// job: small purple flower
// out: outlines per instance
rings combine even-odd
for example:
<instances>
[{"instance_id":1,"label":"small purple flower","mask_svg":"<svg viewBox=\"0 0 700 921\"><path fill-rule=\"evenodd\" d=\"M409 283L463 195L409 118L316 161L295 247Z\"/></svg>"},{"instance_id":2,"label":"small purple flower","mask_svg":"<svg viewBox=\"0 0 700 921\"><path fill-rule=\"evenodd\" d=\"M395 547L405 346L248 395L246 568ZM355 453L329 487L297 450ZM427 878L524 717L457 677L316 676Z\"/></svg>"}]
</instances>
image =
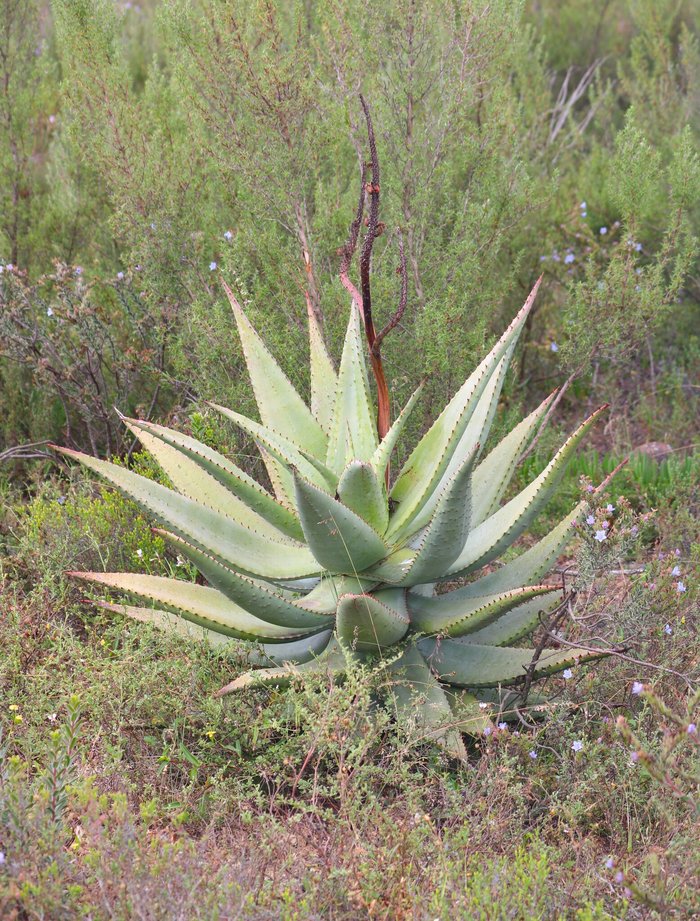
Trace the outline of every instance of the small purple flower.
<instances>
[{"instance_id":1,"label":"small purple flower","mask_svg":"<svg viewBox=\"0 0 700 921\"><path fill-rule=\"evenodd\" d=\"M680 580L677 584L677 591L678 593L682 593L686 592L686 588L683 582L681 581Z\"/></svg>"},{"instance_id":2,"label":"small purple flower","mask_svg":"<svg viewBox=\"0 0 700 921\"><path fill-rule=\"evenodd\" d=\"M664 559L664 555L661 551L658 555L658 559L660 560Z\"/></svg>"},{"instance_id":3,"label":"small purple flower","mask_svg":"<svg viewBox=\"0 0 700 921\"><path fill-rule=\"evenodd\" d=\"M507 728L507 723L505 722L502 722L498 723L498 729L504 732Z\"/></svg>"},{"instance_id":4,"label":"small purple flower","mask_svg":"<svg viewBox=\"0 0 700 921\"><path fill-rule=\"evenodd\" d=\"M574 262L575 258L574 254L571 253L566 256L564 260L565 264L570 264Z\"/></svg>"},{"instance_id":5,"label":"small purple flower","mask_svg":"<svg viewBox=\"0 0 700 921\"><path fill-rule=\"evenodd\" d=\"M695 723L689 723L689 724L686 731L688 735L693 735L697 733L697 727Z\"/></svg>"},{"instance_id":6,"label":"small purple flower","mask_svg":"<svg viewBox=\"0 0 700 921\"><path fill-rule=\"evenodd\" d=\"M83 271L84 270L80 267L77 267L75 270L75 274L77 275L81 275Z\"/></svg>"},{"instance_id":7,"label":"small purple flower","mask_svg":"<svg viewBox=\"0 0 700 921\"><path fill-rule=\"evenodd\" d=\"M642 245L641 243L637 243L635 246L635 250L639 252L642 251Z\"/></svg>"},{"instance_id":8,"label":"small purple flower","mask_svg":"<svg viewBox=\"0 0 700 921\"><path fill-rule=\"evenodd\" d=\"M654 590L655 588L655 582L651 582L649 585L650 590Z\"/></svg>"},{"instance_id":9,"label":"small purple flower","mask_svg":"<svg viewBox=\"0 0 700 921\"><path fill-rule=\"evenodd\" d=\"M674 554L676 557L680 557L681 556L681 552L680 549L675 549Z\"/></svg>"},{"instance_id":10,"label":"small purple flower","mask_svg":"<svg viewBox=\"0 0 700 921\"><path fill-rule=\"evenodd\" d=\"M588 202L584 201L580 204L580 208L584 211L587 207L587 203Z\"/></svg>"},{"instance_id":11,"label":"small purple flower","mask_svg":"<svg viewBox=\"0 0 700 921\"><path fill-rule=\"evenodd\" d=\"M631 529L631 533L636 534L637 534L639 529L638 528L635 524Z\"/></svg>"},{"instance_id":12,"label":"small purple flower","mask_svg":"<svg viewBox=\"0 0 700 921\"><path fill-rule=\"evenodd\" d=\"M622 872L618 871L615 876L614 878L616 882L620 883L624 881L624 875Z\"/></svg>"},{"instance_id":13,"label":"small purple flower","mask_svg":"<svg viewBox=\"0 0 700 921\"><path fill-rule=\"evenodd\" d=\"M227 230L224 234L225 239L230 240L232 237L232 232L229 230Z\"/></svg>"},{"instance_id":14,"label":"small purple flower","mask_svg":"<svg viewBox=\"0 0 700 921\"><path fill-rule=\"evenodd\" d=\"M602 527L604 530L608 530L609 526L609 522L605 521L602 523Z\"/></svg>"},{"instance_id":15,"label":"small purple flower","mask_svg":"<svg viewBox=\"0 0 700 921\"><path fill-rule=\"evenodd\" d=\"M606 507L606 510L610 513L614 512L615 511L615 507L612 504L608 503Z\"/></svg>"},{"instance_id":16,"label":"small purple flower","mask_svg":"<svg viewBox=\"0 0 700 921\"><path fill-rule=\"evenodd\" d=\"M156 224L154 223L151 224L151 228L154 232L156 229Z\"/></svg>"},{"instance_id":17,"label":"small purple flower","mask_svg":"<svg viewBox=\"0 0 700 921\"><path fill-rule=\"evenodd\" d=\"M672 630L671 625L667 623L664 628L664 632L668 635L672 635Z\"/></svg>"},{"instance_id":18,"label":"small purple flower","mask_svg":"<svg viewBox=\"0 0 700 921\"><path fill-rule=\"evenodd\" d=\"M117 279L122 280L124 277L124 273L120 271L120 272L117 273Z\"/></svg>"},{"instance_id":19,"label":"small purple flower","mask_svg":"<svg viewBox=\"0 0 700 921\"><path fill-rule=\"evenodd\" d=\"M603 723L606 724L610 721L609 720L607 716L603 718Z\"/></svg>"},{"instance_id":20,"label":"small purple flower","mask_svg":"<svg viewBox=\"0 0 700 921\"><path fill-rule=\"evenodd\" d=\"M596 530L595 538L598 542L602 542L607 539L607 532L604 530L598 530L597 532Z\"/></svg>"},{"instance_id":21,"label":"small purple flower","mask_svg":"<svg viewBox=\"0 0 700 921\"><path fill-rule=\"evenodd\" d=\"M484 729L484 736L489 736L492 732L492 728L488 726Z\"/></svg>"},{"instance_id":22,"label":"small purple flower","mask_svg":"<svg viewBox=\"0 0 700 921\"><path fill-rule=\"evenodd\" d=\"M563 671L563 679L568 680L572 678L573 674L572 669L568 668Z\"/></svg>"},{"instance_id":23,"label":"small purple flower","mask_svg":"<svg viewBox=\"0 0 700 921\"><path fill-rule=\"evenodd\" d=\"M587 487L587 490L589 493L594 491L594 487L593 486L589 484Z\"/></svg>"},{"instance_id":24,"label":"small purple flower","mask_svg":"<svg viewBox=\"0 0 700 921\"><path fill-rule=\"evenodd\" d=\"M559 350L557 345L555 341L552 341L550 345L550 349L552 352L556 352Z\"/></svg>"},{"instance_id":25,"label":"small purple flower","mask_svg":"<svg viewBox=\"0 0 700 921\"><path fill-rule=\"evenodd\" d=\"M607 227L601 227L599 232L602 236L603 235L607 234Z\"/></svg>"},{"instance_id":26,"label":"small purple flower","mask_svg":"<svg viewBox=\"0 0 700 921\"><path fill-rule=\"evenodd\" d=\"M589 515L586 520L589 525L591 525L595 524L595 518L593 515Z\"/></svg>"},{"instance_id":27,"label":"small purple flower","mask_svg":"<svg viewBox=\"0 0 700 921\"><path fill-rule=\"evenodd\" d=\"M209 266L209 269L212 271L216 270L217 266L217 263L214 261L212 261Z\"/></svg>"},{"instance_id":28,"label":"small purple flower","mask_svg":"<svg viewBox=\"0 0 700 921\"><path fill-rule=\"evenodd\" d=\"M541 257L540 255L540 261L542 262L546 261L547 257L546 255L542 255Z\"/></svg>"},{"instance_id":29,"label":"small purple flower","mask_svg":"<svg viewBox=\"0 0 700 921\"><path fill-rule=\"evenodd\" d=\"M637 762L639 757L638 753L636 752L632 752L630 757L631 757L632 762Z\"/></svg>"},{"instance_id":30,"label":"small purple flower","mask_svg":"<svg viewBox=\"0 0 700 921\"><path fill-rule=\"evenodd\" d=\"M579 752L582 750L583 746L583 742L579 740L575 740L572 744L572 748L574 752Z\"/></svg>"},{"instance_id":31,"label":"small purple flower","mask_svg":"<svg viewBox=\"0 0 700 921\"><path fill-rule=\"evenodd\" d=\"M587 211L582 211L581 213L582 217L586 217L587 215Z\"/></svg>"},{"instance_id":32,"label":"small purple flower","mask_svg":"<svg viewBox=\"0 0 700 921\"><path fill-rule=\"evenodd\" d=\"M614 860L611 856L606 860L605 865L607 869L612 869L614 866Z\"/></svg>"},{"instance_id":33,"label":"small purple flower","mask_svg":"<svg viewBox=\"0 0 700 921\"><path fill-rule=\"evenodd\" d=\"M630 888L625 887L624 892L625 897L629 899L630 898L631 898L633 893L632 892Z\"/></svg>"},{"instance_id":34,"label":"small purple flower","mask_svg":"<svg viewBox=\"0 0 700 921\"><path fill-rule=\"evenodd\" d=\"M634 681L632 688L632 694L637 695L641 694L644 689L644 684L638 681Z\"/></svg>"},{"instance_id":35,"label":"small purple flower","mask_svg":"<svg viewBox=\"0 0 700 921\"><path fill-rule=\"evenodd\" d=\"M671 573L672 575L677 577L681 575L680 567L677 564L673 569Z\"/></svg>"},{"instance_id":36,"label":"small purple flower","mask_svg":"<svg viewBox=\"0 0 700 921\"><path fill-rule=\"evenodd\" d=\"M529 752L529 757L534 760L537 758L537 752L533 750Z\"/></svg>"}]
</instances>

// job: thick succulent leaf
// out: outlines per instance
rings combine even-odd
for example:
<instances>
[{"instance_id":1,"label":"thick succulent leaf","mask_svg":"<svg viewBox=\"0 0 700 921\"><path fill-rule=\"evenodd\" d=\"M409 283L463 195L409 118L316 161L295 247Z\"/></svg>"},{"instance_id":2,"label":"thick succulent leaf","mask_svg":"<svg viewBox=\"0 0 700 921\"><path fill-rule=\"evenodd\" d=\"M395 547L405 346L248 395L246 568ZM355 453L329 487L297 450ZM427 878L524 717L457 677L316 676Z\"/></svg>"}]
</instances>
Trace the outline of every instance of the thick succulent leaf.
<instances>
[{"instance_id":1,"label":"thick succulent leaf","mask_svg":"<svg viewBox=\"0 0 700 921\"><path fill-rule=\"evenodd\" d=\"M390 523L386 539L392 539L415 517L435 489L446 470L483 393L499 363L516 341L531 307L539 285L538 281L524 306L493 349L465 383L418 444L408 459L391 491L391 497L400 504Z\"/></svg>"},{"instance_id":2,"label":"thick succulent leaf","mask_svg":"<svg viewBox=\"0 0 700 921\"><path fill-rule=\"evenodd\" d=\"M441 681L454 685L466 687L489 687L508 686L523 678L532 661L533 650L464 644L448 639L427 638L418 642L418 647L433 671ZM578 662L587 661L604 656L606 652L592 653L585 649L571 648L543 652L534 669L534 678L539 678L558 672Z\"/></svg>"},{"instance_id":3,"label":"thick succulent leaf","mask_svg":"<svg viewBox=\"0 0 700 921\"><path fill-rule=\"evenodd\" d=\"M517 539L534 520L550 499L562 477L569 462L580 442L606 406L591 415L567 441L540 476L512 500L480 525L471 531L463 551L451 567L446 577L453 578L457 575L467 574L494 559Z\"/></svg>"},{"instance_id":4,"label":"thick succulent leaf","mask_svg":"<svg viewBox=\"0 0 700 921\"><path fill-rule=\"evenodd\" d=\"M328 466L339 474L351 459L369 461L377 447L377 435L369 395L369 389L362 340L362 324L358 308L353 301L338 376L338 382L326 460Z\"/></svg>"},{"instance_id":5,"label":"thick succulent leaf","mask_svg":"<svg viewBox=\"0 0 700 921\"><path fill-rule=\"evenodd\" d=\"M337 376L326 347L322 330L319 325L309 299L307 299L310 351L311 393L311 409L314 416L325 433L329 433L331 425L337 387Z\"/></svg>"},{"instance_id":6,"label":"thick succulent leaf","mask_svg":"<svg viewBox=\"0 0 700 921\"><path fill-rule=\"evenodd\" d=\"M531 633L540 624L540 612L547 613L561 603L562 594L560 589L556 589L548 593L516 606L488 625L460 637L457 642L489 646L509 646Z\"/></svg>"},{"instance_id":7,"label":"thick succulent leaf","mask_svg":"<svg viewBox=\"0 0 700 921\"><path fill-rule=\"evenodd\" d=\"M344 595L339 600L336 618L336 627L338 638L346 649L368 654L379 654L399 642L407 633L409 624L405 601L405 592L401 590L387 590L373 595Z\"/></svg>"},{"instance_id":8,"label":"thick succulent leaf","mask_svg":"<svg viewBox=\"0 0 700 921\"><path fill-rule=\"evenodd\" d=\"M152 625L165 632L175 632L189 639L205 642L215 650L228 645L231 641L231 637L198 625L172 612L154 608L140 607L124 604L120 602L110 602L98 600L90 602L96 606L113 613L124 615L138 621Z\"/></svg>"},{"instance_id":9,"label":"thick succulent leaf","mask_svg":"<svg viewBox=\"0 0 700 921\"><path fill-rule=\"evenodd\" d=\"M338 480L337 475L326 467L324 463L302 449L297 445L266 427L222 406L210 402L210 405L220 412L255 439L274 458L284 464L297 467L305 477L326 491L335 490ZM286 492L288 487L282 482Z\"/></svg>"},{"instance_id":10,"label":"thick succulent leaf","mask_svg":"<svg viewBox=\"0 0 700 921\"><path fill-rule=\"evenodd\" d=\"M336 640L331 640L327 647L316 658L297 666L289 664L282 667L254 670L243 674L218 691L214 696L219 697L252 686L287 686L295 680L308 676L323 675L344 675L347 669L347 663L343 652Z\"/></svg>"},{"instance_id":11,"label":"thick succulent leaf","mask_svg":"<svg viewBox=\"0 0 700 921\"><path fill-rule=\"evenodd\" d=\"M587 503L582 502L573 510L539 542L507 564L451 593L455 597L468 598L508 591L524 584L535 584L547 574L561 554L574 533L573 523L581 518Z\"/></svg>"},{"instance_id":12,"label":"thick succulent leaf","mask_svg":"<svg viewBox=\"0 0 700 921\"><path fill-rule=\"evenodd\" d=\"M294 469L296 504L306 540L313 555L322 568L334 573L358 574L388 554L388 550L381 537L357 514L304 478Z\"/></svg>"},{"instance_id":13,"label":"thick succulent leaf","mask_svg":"<svg viewBox=\"0 0 700 921\"><path fill-rule=\"evenodd\" d=\"M493 730L493 723L488 711L480 706L480 700L473 694L462 688L443 687L443 691L452 711L455 728L463 733L471 735L482 735L487 726Z\"/></svg>"},{"instance_id":14,"label":"thick succulent leaf","mask_svg":"<svg viewBox=\"0 0 700 921\"><path fill-rule=\"evenodd\" d=\"M297 579L320 574L321 568L307 548L272 542L223 515L168 488L122 467L87 456L66 448L56 448L62 453L77 460L104 478L132 500L144 511L157 519L173 532L232 568L250 575L272 581Z\"/></svg>"},{"instance_id":15,"label":"thick succulent leaf","mask_svg":"<svg viewBox=\"0 0 700 921\"><path fill-rule=\"evenodd\" d=\"M193 583L144 574L124 573L70 572L72 577L122 591L208 629L226 636L253 641L262 640L269 642L286 641L306 635L312 631L277 626L264 621L250 614L215 589Z\"/></svg>"},{"instance_id":16,"label":"thick succulent leaf","mask_svg":"<svg viewBox=\"0 0 700 921\"><path fill-rule=\"evenodd\" d=\"M130 420L122 419L129 429L156 460L176 490L185 496L217 510L228 517L276 542L290 542L290 538L248 506L220 482L203 469L199 464L173 446L151 434L145 429L132 424Z\"/></svg>"},{"instance_id":17,"label":"thick succulent leaf","mask_svg":"<svg viewBox=\"0 0 700 921\"><path fill-rule=\"evenodd\" d=\"M321 614L335 614L340 597L345 594L362 594L369 591L377 584L375 580L370 580L348 575L335 575L325 572L317 585L307 594L299 598L298 603L303 605L304 609Z\"/></svg>"},{"instance_id":18,"label":"thick succulent leaf","mask_svg":"<svg viewBox=\"0 0 700 921\"><path fill-rule=\"evenodd\" d=\"M392 453L407 421L425 385L424 380L415 391L402 411L378 446L370 461L379 481L383 483Z\"/></svg>"},{"instance_id":19,"label":"thick succulent leaf","mask_svg":"<svg viewBox=\"0 0 700 921\"><path fill-rule=\"evenodd\" d=\"M373 578L377 581L394 585L401 583L409 572L416 555L416 551L405 547L391 553L388 557L369 569L364 575L368 578Z\"/></svg>"},{"instance_id":20,"label":"thick succulent leaf","mask_svg":"<svg viewBox=\"0 0 700 921\"><path fill-rule=\"evenodd\" d=\"M554 398L556 392L548 397L541 405L511 431L493 450L475 470L473 480L473 496L472 527L476 527L497 510L515 471L519 457L538 426L539 422Z\"/></svg>"},{"instance_id":21,"label":"thick succulent leaf","mask_svg":"<svg viewBox=\"0 0 700 921\"><path fill-rule=\"evenodd\" d=\"M191 561L213 587L242 608L265 622L283 627L314 630L329 626L329 616L313 611L304 609L304 595L297 602L291 601L273 586L244 576L219 562L210 555L177 536L163 531L158 531L168 542Z\"/></svg>"},{"instance_id":22,"label":"thick succulent leaf","mask_svg":"<svg viewBox=\"0 0 700 921\"><path fill-rule=\"evenodd\" d=\"M388 524L388 504L384 483L379 481L372 467L368 464L354 459L344 470L339 480L336 495L342 503L355 512L376 530L379 534L383 534Z\"/></svg>"},{"instance_id":23,"label":"thick succulent leaf","mask_svg":"<svg viewBox=\"0 0 700 921\"><path fill-rule=\"evenodd\" d=\"M325 631L305 638L288 643L272 644L262 644L262 654L257 654L253 652L247 656L249 663L266 667L280 667L287 663L294 665L300 665L312 661L324 652L331 640L332 631Z\"/></svg>"},{"instance_id":24,"label":"thick succulent leaf","mask_svg":"<svg viewBox=\"0 0 700 921\"><path fill-rule=\"evenodd\" d=\"M429 738L460 760L466 760L467 754L459 730L455 725L455 717L444 691L433 675L420 653L414 646L409 646L400 658L389 665L387 670L392 680L387 696L395 708L398 720L410 731L413 743Z\"/></svg>"},{"instance_id":25,"label":"thick succulent leaf","mask_svg":"<svg viewBox=\"0 0 700 921\"><path fill-rule=\"evenodd\" d=\"M454 599L450 593L430 598L425 598L409 593L407 597L411 627L415 632L430 633L459 637L488 626L514 608L533 598L552 595L552 587L540 585L520 588L509 592L483 597L463 598ZM547 606L541 603L540 609Z\"/></svg>"},{"instance_id":26,"label":"thick succulent leaf","mask_svg":"<svg viewBox=\"0 0 700 921\"><path fill-rule=\"evenodd\" d=\"M136 436L141 440L141 431L160 440L181 452L185 456L197 464L251 509L283 533L297 540L303 540L303 533L297 517L290 510L279 503L251 477L222 455L191 437L159 425L132 419L126 420Z\"/></svg>"},{"instance_id":27,"label":"thick succulent leaf","mask_svg":"<svg viewBox=\"0 0 700 921\"><path fill-rule=\"evenodd\" d=\"M416 557L401 584L414 585L432 581L444 574L457 557L464 546L469 530L471 507L471 479L473 466L477 453L475 448L446 485L439 499L431 520L422 537L416 552Z\"/></svg>"},{"instance_id":28,"label":"thick succulent leaf","mask_svg":"<svg viewBox=\"0 0 700 921\"><path fill-rule=\"evenodd\" d=\"M318 457L324 457L327 449L327 436L291 383L267 349L226 284L221 280L232 306L248 370L263 424L268 428L298 444L305 450Z\"/></svg>"}]
</instances>

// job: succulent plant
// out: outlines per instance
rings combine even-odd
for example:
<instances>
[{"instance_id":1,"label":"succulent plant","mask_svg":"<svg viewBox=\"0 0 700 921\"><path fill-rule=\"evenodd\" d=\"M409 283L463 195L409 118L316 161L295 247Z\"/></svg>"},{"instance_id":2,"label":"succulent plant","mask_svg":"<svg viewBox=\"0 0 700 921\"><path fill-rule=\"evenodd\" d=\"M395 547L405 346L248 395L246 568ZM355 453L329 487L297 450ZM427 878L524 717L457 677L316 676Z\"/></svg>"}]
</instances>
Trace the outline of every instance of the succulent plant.
<instances>
[{"instance_id":1,"label":"succulent plant","mask_svg":"<svg viewBox=\"0 0 700 921\"><path fill-rule=\"evenodd\" d=\"M134 618L186 630L200 630L215 647L234 638L259 644L258 668L238 677L218 693L225 694L251 685L284 684L303 672L345 672L351 660L383 659L395 712L458 755L464 755L460 731L483 727L486 718L478 700L489 697L502 706L504 690L524 679L549 675L596 654L575 647L546 651L532 667L533 649L518 644L539 624L539 615L561 602L561 589L540 582L567 543L582 506L576 508L542 540L509 562L479 575L519 538L551 497L571 457L602 409L590 415L536 479L505 504L501 503L522 452L537 430L554 394L516 426L487 456L481 457L510 359L536 293L537 285L519 314L412 451L390 488L387 484L389 459L420 393L420 386L381 441L377 437L362 343L362 317L353 302L338 373L334 369L314 314L310 309L311 409L287 379L228 289L262 422L256 422L220 405L209 404L258 443L274 490L274 496L226 457L185 434L150 422L124 418L124 423L156 460L174 488L157 483L126 468L59 448L107 480L163 525L162 537L197 568L209 585L143 574L72 572L75 577L127 593L148 606L122 608Z\"/></svg>"}]
</instances>

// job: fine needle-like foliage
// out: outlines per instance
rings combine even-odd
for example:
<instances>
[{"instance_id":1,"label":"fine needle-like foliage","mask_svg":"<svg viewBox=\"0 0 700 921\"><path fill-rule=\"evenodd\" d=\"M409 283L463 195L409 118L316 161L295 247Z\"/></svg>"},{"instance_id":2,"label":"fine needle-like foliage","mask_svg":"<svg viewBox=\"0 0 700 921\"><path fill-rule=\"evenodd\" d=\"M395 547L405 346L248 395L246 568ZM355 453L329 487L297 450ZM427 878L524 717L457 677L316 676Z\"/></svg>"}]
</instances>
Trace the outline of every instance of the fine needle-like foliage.
<instances>
[{"instance_id":1,"label":"fine needle-like foliage","mask_svg":"<svg viewBox=\"0 0 700 921\"><path fill-rule=\"evenodd\" d=\"M567 542L582 505L565 517L545 538L504 566L478 575L520 537L551 498L573 454L603 409L598 409L572 435L538 477L506 504L501 503L522 453L538 429L555 395L549 397L482 458L508 366L535 298L539 281L510 326L422 437L392 483L390 458L418 396L420 387L391 426L380 345L406 307L405 283L397 315L377 335L371 312L370 271L372 244L378 232L379 168L368 106L362 99L369 131L372 181L363 173L359 208L339 270L352 302L341 360L336 374L312 302L308 309L311 374L311 409L307 406L266 347L225 282L262 422L257 422L221 405L209 404L257 443L269 474L274 496L222 454L189 436L151 422L124 418L124 424L161 466L173 489L127 469L65 448L60 449L106 479L162 524L161 537L198 569L208 585L144 574L80 572L73 576L130 594L148 606L121 608L136 619L188 631L195 624L215 647L234 637L262 645L262 667L242 675L218 692L220 696L252 685L282 685L305 673L345 673L351 661L383 660L388 698L397 715L462 758L465 754L460 733L483 729L488 720L478 703L486 697L497 703L501 712L513 703L507 687L554 673L599 653L570 646L533 656L533 649L518 645L540 623L540 615L561 603L561 590L541 582ZM349 272L367 199L369 216L360 258L361 290L350 281ZM363 327L378 391L378 413L373 411L363 345ZM442 593L437 585L462 581L468 575L472 580Z\"/></svg>"}]
</instances>

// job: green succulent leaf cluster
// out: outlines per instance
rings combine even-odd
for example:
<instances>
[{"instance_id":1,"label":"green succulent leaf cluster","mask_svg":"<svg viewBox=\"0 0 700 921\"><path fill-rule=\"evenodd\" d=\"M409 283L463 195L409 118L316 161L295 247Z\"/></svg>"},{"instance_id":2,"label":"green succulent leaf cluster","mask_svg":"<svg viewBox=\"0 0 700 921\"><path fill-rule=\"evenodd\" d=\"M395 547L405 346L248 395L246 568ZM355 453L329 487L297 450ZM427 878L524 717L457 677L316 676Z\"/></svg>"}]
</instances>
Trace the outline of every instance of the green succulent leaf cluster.
<instances>
[{"instance_id":1,"label":"green succulent leaf cluster","mask_svg":"<svg viewBox=\"0 0 700 921\"><path fill-rule=\"evenodd\" d=\"M482 455L510 359L537 292L537 285L518 315L413 450L389 489L386 480L390 457L419 393L418 389L381 442L377 435L364 356L361 315L353 302L339 368L336 374L313 314L309 313L312 405L309 409L274 359L228 289L261 419L259 423L224 407L211 405L257 442L273 485L273 495L227 458L189 436L154 423L124 418L124 423L167 473L172 489L116 465L61 448L107 480L163 525L162 537L205 576L207 586L150 575L119 573L72 573L79 578L133 595L144 606L120 608L134 618L187 632L195 625L215 647L233 638L256 642L263 650L257 667L218 692L224 694L255 684L286 684L300 673L345 672L351 658L383 657L395 710L458 755L464 754L460 733L485 725L478 698L490 694L503 703L502 690L524 678L533 650L515 645L535 629L541 613L561 602L561 591L540 582L562 551L583 508L577 507L541 541L507 564L460 584L496 559L526 530L553 494L570 458L602 410L593 413L572 435L538 478L505 504L501 504L520 455L540 425L552 396L514 428L486 457ZM582 649L566 648L541 655L533 677L548 675L596 654ZM457 582L461 587L438 593L436 584Z\"/></svg>"}]
</instances>

